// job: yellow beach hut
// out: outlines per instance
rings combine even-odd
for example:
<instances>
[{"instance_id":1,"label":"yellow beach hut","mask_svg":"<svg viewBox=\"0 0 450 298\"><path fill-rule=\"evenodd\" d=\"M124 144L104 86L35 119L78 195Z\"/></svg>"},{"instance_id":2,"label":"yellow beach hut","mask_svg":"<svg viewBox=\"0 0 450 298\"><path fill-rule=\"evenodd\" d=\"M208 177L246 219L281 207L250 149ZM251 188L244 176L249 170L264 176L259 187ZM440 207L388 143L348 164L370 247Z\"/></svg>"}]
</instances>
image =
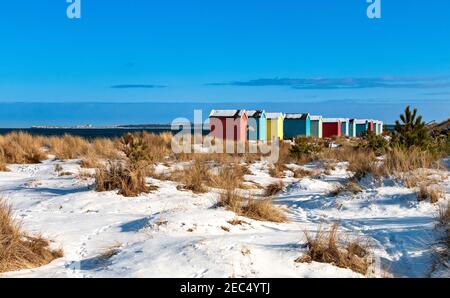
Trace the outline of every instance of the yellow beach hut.
<instances>
[{"instance_id":1,"label":"yellow beach hut","mask_svg":"<svg viewBox=\"0 0 450 298\"><path fill-rule=\"evenodd\" d=\"M267 140L270 141L274 138L278 138L279 140L283 140L283 127L284 115L281 113L266 113L267 121Z\"/></svg>"}]
</instances>

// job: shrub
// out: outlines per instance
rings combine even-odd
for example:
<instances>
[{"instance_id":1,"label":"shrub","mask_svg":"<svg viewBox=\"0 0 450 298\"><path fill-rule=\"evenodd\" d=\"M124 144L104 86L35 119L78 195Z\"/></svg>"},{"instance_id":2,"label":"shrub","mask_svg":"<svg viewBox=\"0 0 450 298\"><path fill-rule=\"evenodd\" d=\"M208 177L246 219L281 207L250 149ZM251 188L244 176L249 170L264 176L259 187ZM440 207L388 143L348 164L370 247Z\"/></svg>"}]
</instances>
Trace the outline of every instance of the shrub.
<instances>
[{"instance_id":1,"label":"shrub","mask_svg":"<svg viewBox=\"0 0 450 298\"><path fill-rule=\"evenodd\" d=\"M417 109L415 109L411 112L410 108L408 105L405 110L404 114L400 115L400 120L397 120L395 126L394 142L398 143L401 146L407 148L416 147L425 148L428 146L430 139L429 133L424 122L422 120L422 116L417 116Z\"/></svg>"},{"instance_id":2,"label":"shrub","mask_svg":"<svg viewBox=\"0 0 450 298\"><path fill-rule=\"evenodd\" d=\"M318 139L312 138L300 137L295 139L294 145L290 148L289 152L291 157L299 161L308 161L315 160L318 158L324 147L323 141Z\"/></svg>"},{"instance_id":3,"label":"shrub","mask_svg":"<svg viewBox=\"0 0 450 298\"><path fill-rule=\"evenodd\" d=\"M144 132L140 133L132 134L129 133L122 137L121 142L121 149L125 154L131 163L146 162L154 163L156 162L163 161L166 156L170 154L171 143L167 134L159 135L151 134Z\"/></svg>"},{"instance_id":4,"label":"shrub","mask_svg":"<svg viewBox=\"0 0 450 298\"><path fill-rule=\"evenodd\" d=\"M98 168L95 175L95 190L98 192L109 191L118 189L120 194L126 197L135 197L142 193L147 193L153 189L147 185L145 180L145 176L142 169L132 167L128 165L125 165L121 162L111 162L110 160L109 165Z\"/></svg>"},{"instance_id":5,"label":"shrub","mask_svg":"<svg viewBox=\"0 0 450 298\"><path fill-rule=\"evenodd\" d=\"M389 144L385 137L380 135L377 135L371 132L365 132L362 137L362 141L360 145L359 143L360 148L368 149L374 152L378 155L382 155L383 154L387 151Z\"/></svg>"},{"instance_id":6,"label":"shrub","mask_svg":"<svg viewBox=\"0 0 450 298\"><path fill-rule=\"evenodd\" d=\"M368 245L364 245L359 241L342 241L338 231L338 225L333 225L329 232L325 232L320 228L314 239L309 233L305 231L305 235L307 240L307 251L305 255L298 258L295 262L312 262L312 261L332 264L341 268L348 268L356 272L366 275L371 264L371 254Z\"/></svg>"},{"instance_id":7,"label":"shrub","mask_svg":"<svg viewBox=\"0 0 450 298\"><path fill-rule=\"evenodd\" d=\"M27 235L22 231L19 223L13 219L11 207L5 203L1 198L0 201L0 272L6 272L24 269L29 269L41 266L49 263L53 260L63 256L62 250L50 250L48 241L40 237L34 237Z\"/></svg>"}]
</instances>

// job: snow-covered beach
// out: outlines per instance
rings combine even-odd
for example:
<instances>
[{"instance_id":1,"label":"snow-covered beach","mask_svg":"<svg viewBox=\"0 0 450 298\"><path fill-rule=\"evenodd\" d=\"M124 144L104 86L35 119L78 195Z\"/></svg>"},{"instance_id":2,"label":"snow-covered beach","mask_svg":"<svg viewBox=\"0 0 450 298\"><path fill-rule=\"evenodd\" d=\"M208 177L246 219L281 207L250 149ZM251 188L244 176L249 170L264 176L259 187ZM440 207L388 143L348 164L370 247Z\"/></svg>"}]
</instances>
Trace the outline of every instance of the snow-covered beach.
<instances>
[{"instance_id":1,"label":"snow-covered beach","mask_svg":"<svg viewBox=\"0 0 450 298\"><path fill-rule=\"evenodd\" d=\"M0 172L0 194L14 209L26 232L40 234L51 241L51 247L64 249L64 256L42 267L1 274L8 277L364 277L361 274L325 263L299 263L294 261L306 251L305 231L312 233L333 223L339 223L341 231L351 238L358 238L370 242L376 260L371 277L449 277L449 270L433 270L434 245L440 236L435 224L439 205L417 200L416 190L404 186L402 182L391 179L376 180L368 176L361 181L362 192L355 195L344 192L335 196L329 194L336 186L345 182L351 175L345 162L338 163L332 171L325 173L322 163L310 163L303 166L290 165L320 172L320 175L294 179L292 171L285 170L284 190L274 197L274 203L284 209L289 221L283 223L265 222L239 216L222 208L214 208L219 194L213 189L203 194L177 189L177 182L146 178L159 189L135 198L124 198L115 191L95 192L93 188L94 179L78 174L90 171L80 168L80 160L59 161L50 155L48 159L39 164L8 165L10 172ZM250 173L244 177L247 182L265 186L277 180L269 175L269 165L262 160L249 165ZM447 177L438 183L445 189L445 198L440 204L447 203L450 196L450 181L447 171L443 170L438 174ZM67 175L62 176L55 172L55 165L60 165ZM164 170L168 166L160 164L157 168Z\"/></svg>"}]
</instances>

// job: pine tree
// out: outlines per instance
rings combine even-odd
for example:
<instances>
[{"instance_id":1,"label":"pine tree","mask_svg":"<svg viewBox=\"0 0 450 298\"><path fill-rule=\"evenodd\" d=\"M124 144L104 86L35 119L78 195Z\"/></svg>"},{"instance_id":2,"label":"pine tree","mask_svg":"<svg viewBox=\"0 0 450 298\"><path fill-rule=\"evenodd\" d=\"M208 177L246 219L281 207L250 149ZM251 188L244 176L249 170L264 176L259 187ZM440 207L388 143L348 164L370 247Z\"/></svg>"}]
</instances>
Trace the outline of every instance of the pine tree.
<instances>
[{"instance_id":1,"label":"pine tree","mask_svg":"<svg viewBox=\"0 0 450 298\"><path fill-rule=\"evenodd\" d=\"M395 132L395 140L401 145L407 148L414 146L422 147L423 148L428 145L430 140L429 133L426 127L424 122L422 120L422 116L418 116L416 107L411 113L410 106L407 106L405 110L404 114L400 115L400 121L398 120L396 121Z\"/></svg>"}]
</instances>

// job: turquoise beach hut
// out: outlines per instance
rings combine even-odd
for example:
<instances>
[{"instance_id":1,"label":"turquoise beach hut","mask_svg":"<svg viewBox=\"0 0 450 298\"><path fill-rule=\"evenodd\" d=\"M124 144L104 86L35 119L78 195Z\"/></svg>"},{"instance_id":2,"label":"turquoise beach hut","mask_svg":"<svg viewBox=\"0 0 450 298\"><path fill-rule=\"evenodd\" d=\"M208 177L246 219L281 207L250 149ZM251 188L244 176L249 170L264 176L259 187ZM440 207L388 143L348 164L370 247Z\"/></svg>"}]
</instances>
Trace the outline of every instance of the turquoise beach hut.
<instances>
[{"instance_id":1,"label":"turquoise beach hut","mask_svg":"<svg viewBox=\"0 0 450 298\"><path fill-rule=\"evenodd\" d=\"M302 136L309 137L311 134L311 128L310 113L286 113L284 120L284 138L290 139L298 136Z\"/></svg>"},{"instance_id":2,"label":"turquoise beach hut","mask_svg":"<svg viewBox=\"0 0 450 298\"><path fill-rule=\"evenodd\" d=\"M355 120L357 119L350 119L349 122L349 137L354 138L352 137L356 137L356 124Z\"/></svg>"},{"instance_id":3,"label":"turquoise beach hut","mask_svg":"<svg viewBox=\"0 0 450 298\"><path fill-rule=\"evenodd\" d=\"M267 133L267 121L266 114L264 110L249 110L248 112L247 110L248 122L248 140L257 141L266 141Z\"/></svg>"},{"instance_id":4,"label":"turquoise beach hut","mask_svg":"<svg viewBox=\"0 0 450 298\"><path fill-rule=\"evenodd\" d=\"M319 138L321 138L323 137L322 128L322 116L311 115L310 118L310 128L311 136Z\"/></svg>"},{"instance_id":5,"label":"turquoise beach hut","mask_svg":"<svg viewBox=\"0 0 450 298\"><path fill-rule=\"evenodd\" d=\"M349 136L349 123L350 119L348 118L342 118L340 119L341 121L341 136Z\"/></svg>"},{"instance_id":6,"label":"turquoise beach hut","mask_svg":"<svg viewBox=\"0 0 450 298\"><path fill-rule=\"evenodd\" d=\"M369 124L368 120L364 119L355 119L356 131L356 136L358 136L358 137L365 133L369 128Z\"/></svg>"}]
</instances>

